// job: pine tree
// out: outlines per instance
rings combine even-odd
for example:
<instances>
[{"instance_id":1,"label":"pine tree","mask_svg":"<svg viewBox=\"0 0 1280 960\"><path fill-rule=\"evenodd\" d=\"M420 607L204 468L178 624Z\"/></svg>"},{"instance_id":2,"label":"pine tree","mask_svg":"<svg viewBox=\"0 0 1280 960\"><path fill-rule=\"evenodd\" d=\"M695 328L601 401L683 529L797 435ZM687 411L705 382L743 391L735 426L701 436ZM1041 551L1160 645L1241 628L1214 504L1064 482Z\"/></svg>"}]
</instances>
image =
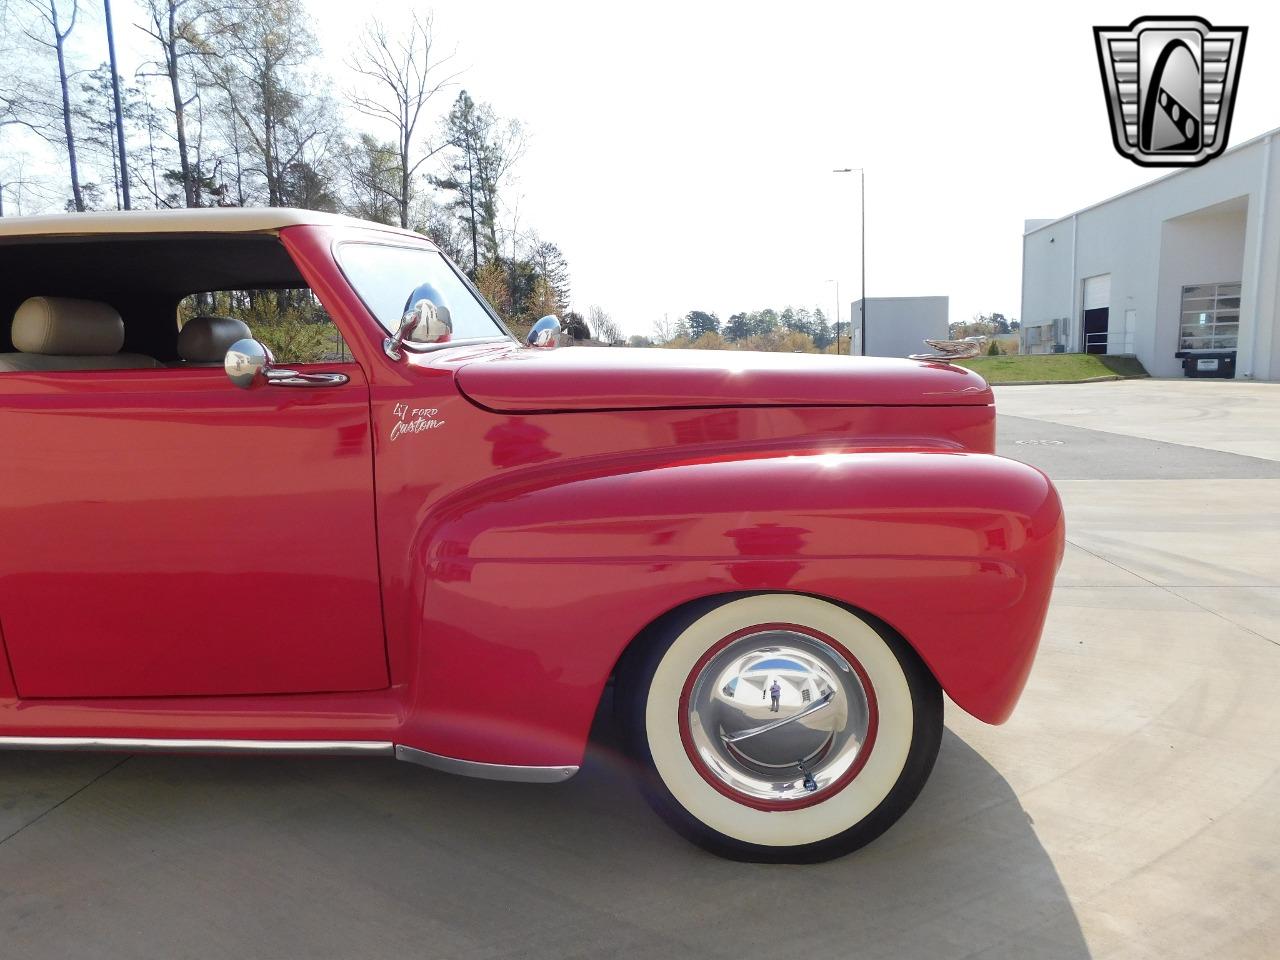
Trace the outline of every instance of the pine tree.
<instances>
[{"instance_id":1,"label":"pine tree","mask_svg":"<svg viewBox=\"0 0 1280 960\"><path fill-rule=\"evenodd\" d=\"M452 150L446 175L434 179L435 186L453 195L449 205L466 225L471 239L471 271L473 276L481 263L498 261L500 257L498 230L500 192L507 175L522 151L522 136L518 122L500 120L488 105L475 103L465 89L459 95L445 122L445 140Z\"/></svg>"}]
</instances>

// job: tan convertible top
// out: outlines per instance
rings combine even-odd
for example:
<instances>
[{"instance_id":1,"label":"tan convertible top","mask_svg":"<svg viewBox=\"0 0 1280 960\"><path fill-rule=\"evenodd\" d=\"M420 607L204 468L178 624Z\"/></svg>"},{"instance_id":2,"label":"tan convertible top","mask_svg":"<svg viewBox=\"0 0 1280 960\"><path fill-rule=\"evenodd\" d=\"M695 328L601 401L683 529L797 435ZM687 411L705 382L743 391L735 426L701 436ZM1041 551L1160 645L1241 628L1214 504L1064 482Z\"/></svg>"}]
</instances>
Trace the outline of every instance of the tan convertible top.
<instances>
[{"instance_id":1,"label":"tan convertible top","mask_svg":"<svg viewBox=\"0 0 1280 960\"><path fill-rule=\"evenodd\" d=\"M0 237L109 235L114 234L276 232L285 227L296 225L321 225L358 227L417 237L412 231L334 214L291 208L265 208L209 208L98 212L0 218Z\"/></svg>"}]
</instances>

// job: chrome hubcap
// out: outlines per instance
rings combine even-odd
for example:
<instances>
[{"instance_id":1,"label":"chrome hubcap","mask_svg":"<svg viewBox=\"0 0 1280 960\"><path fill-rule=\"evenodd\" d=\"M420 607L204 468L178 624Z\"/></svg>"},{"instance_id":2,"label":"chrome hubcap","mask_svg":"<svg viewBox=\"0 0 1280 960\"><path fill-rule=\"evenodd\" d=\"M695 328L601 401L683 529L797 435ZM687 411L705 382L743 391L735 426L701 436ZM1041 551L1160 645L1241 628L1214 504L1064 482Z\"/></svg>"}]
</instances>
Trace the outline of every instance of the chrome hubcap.
<instances>
[{"instance_id":1,"label":"chrome hubcap","mask_svg":"<svg viewBox=\"0 0 1280 960\"><path fill-rule=\"evenodd\" d=\"M822 639L789 629L774 628L739 637L712 656L693 679L687 701L687 727L691 758L722 791L751 804L818 802L844 785L874 731L870 699L858 672L842 654Z\"/></svg>"}]
</instances>

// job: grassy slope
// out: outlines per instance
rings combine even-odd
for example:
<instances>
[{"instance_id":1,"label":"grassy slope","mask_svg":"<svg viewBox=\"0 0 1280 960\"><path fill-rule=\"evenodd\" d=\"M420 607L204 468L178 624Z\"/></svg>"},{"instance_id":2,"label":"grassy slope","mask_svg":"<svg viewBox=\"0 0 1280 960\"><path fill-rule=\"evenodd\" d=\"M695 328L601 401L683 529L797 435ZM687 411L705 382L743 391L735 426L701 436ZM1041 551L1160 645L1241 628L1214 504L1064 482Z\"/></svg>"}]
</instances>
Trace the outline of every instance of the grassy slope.
<instances>
[{"instance_id":1,"label":"grassy slope","mask_svg":"<svg viewBox=\"0 0 1280 960\"><path fill-rule=\"evenodd\" d=\"M1147 372L1136 358L1083 354L1044 354L991 357L983 356L958 362L963 366L973 369L993 384L1026 381L1076 381L1105 376L1146 376Z\"/></svg>"}]
</instances>

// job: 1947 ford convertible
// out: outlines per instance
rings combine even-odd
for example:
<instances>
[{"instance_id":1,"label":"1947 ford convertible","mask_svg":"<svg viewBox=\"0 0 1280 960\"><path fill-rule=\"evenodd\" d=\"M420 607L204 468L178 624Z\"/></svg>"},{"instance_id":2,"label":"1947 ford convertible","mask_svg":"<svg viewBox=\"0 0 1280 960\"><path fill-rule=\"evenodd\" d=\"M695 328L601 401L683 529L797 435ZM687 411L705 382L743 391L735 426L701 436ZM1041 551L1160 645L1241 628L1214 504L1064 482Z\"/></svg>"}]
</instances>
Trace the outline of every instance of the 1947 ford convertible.
<instances>
[{"instance_id":1,"label":"1947 ford convertible","mask_svg":"<svg viewBox=\"0 0 1280 960\"><path fill-rule=\"evenodd\" d=\"M714 852L746 860L804 862L839 856L879 836L918 796L940 747L943 691L968 713L993 724L1007 719L1030 671L1063 547L1061 503L1036 469L994 455L994 398L980 376L947 362L700 351L558 348L554 318L518 343L458 269L420 235L322 214L273 208L0 219L0 450L0 748L387 755L464 775L554 783L574 776L607 684L645 794L677 831Z\"/></svg>"}]
</instances>

